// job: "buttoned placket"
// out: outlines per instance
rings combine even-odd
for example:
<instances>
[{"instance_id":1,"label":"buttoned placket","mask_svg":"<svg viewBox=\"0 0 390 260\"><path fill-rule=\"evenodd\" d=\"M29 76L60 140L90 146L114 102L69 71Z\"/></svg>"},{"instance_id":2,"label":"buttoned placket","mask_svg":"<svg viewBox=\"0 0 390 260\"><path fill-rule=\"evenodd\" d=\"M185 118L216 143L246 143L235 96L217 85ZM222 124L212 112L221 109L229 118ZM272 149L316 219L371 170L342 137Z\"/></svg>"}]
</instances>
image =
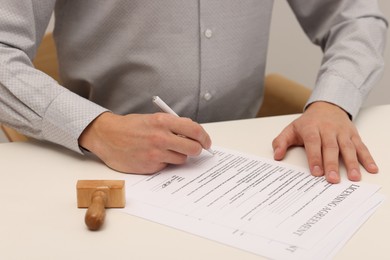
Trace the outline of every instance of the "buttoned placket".
<instances>
[{"instance_id":1,"label":"buttoned placket","mask_svg":"<svg viewBox=\"0 0 390 260\"><path fill-rule=\"evenodd\" d=\"M215 36L215 30L212 23L212 17L205 15L210 13L207 9L207 1L200 1L200 33L201 31L200 40L200 98L199 103L200 109L205 106L206 106L209 101L213 99L213 94L210 88L208 80L206 76L207 71L210 65L206 63L207 54L212 52L209 42L212 41Z\"/></svg>"}]
</instances>

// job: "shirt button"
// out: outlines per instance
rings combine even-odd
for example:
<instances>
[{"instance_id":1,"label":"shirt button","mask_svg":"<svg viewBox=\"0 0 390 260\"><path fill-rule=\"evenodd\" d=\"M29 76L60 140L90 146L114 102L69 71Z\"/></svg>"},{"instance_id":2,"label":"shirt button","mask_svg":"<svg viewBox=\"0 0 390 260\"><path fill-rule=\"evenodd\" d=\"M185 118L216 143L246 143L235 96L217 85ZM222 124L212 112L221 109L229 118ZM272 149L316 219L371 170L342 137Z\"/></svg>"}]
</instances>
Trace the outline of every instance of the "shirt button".
<instances>
[{"instance_id":1,"label":"shirt button","mask_svg":"<svg viewBox=\"0 0 390 260\"><path fill-rule=\"evenodd\" d=\"M213 31L210 29L206 29L204 32L205 37L207 38L211 38L213 34Z\"/></svg>"},{"instance_id":2,"label":"shirt button","mask_svg":"<svg viewBox=\"0 0 390 260\"><path fill-rule=\"evenodd\" d=\"M203 97L206 101L208 101L212 98L212 94L208 92L206 92Z\"/></svg>"}]
</instances>

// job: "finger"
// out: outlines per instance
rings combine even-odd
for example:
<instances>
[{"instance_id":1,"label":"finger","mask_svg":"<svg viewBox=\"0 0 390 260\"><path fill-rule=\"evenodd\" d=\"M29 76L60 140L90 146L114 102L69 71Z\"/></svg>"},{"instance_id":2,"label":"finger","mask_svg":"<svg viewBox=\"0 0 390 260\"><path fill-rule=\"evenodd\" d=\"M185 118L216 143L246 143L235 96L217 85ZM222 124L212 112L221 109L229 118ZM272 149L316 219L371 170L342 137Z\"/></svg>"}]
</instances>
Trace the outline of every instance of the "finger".
<instances>
[{"instance_id":1,"label":"finger","mask_svg":"<svg viewBox=\"0 0 390 260\"><path fill-rule=\"evenodd\" d=\"M310 170L312 175L317 177L325 175L324 174L322 160L321 137L319 131L313 131L309 133L303 133L303 139L304 145L306 152L307 157Z\"/></svg>"},{"instance_id":2,"label":"finger","mask_svg":"<svg viewBox=\"0 0 390 260\"><path fill-rule=\"evenodd\" d=\"M277 160L281 160L285 157L287 150L290 146L296 145L298 144L297 139L295 136L295 132L294 132L292 124L288 126L273 140L272 145L274 152L274 159Z\"/></svg>"},{"instance_id":3,"label":"finger","mask_svg":"<svg viewBox=\"0 0 390 260\"><path fill-rule=\"evenodd\" d=\"M186 162L187 156L183 154L173 151L165 149L161 149L155 148L156 149L151 149L149 150L144 158L146 158L144 162L140 165L145 165L145 169L140 169L145 171L146 172L153 173L163 168L168 164L183 164Z\"/></svg>"},{"instance_id":4,"label":"finger","mask_svg":"<svg viewBox=\"0 0 390 260\"><path fill-rule=\"evenodd\" d=\"M378 173L379 169L372 156L365 144L361 141L360 137L356 138L356 137L352 139L354 144L356 148L357 157L359 161L363 166L369 173Z\"/></svg>"},{"instance_id":5,"label":"finger","mask_svg":"<svg viewBox=\"0 0 390 260\"><path fill-rule=\"evenodd\" d=\"M192 139L178 135L172 133L171 139L169 143L167 145L167 149L183 155L190 156L196 156L200 154L202 150L202 145L198 142Z\"/></svg>"},{"instance_id":6,"label":"finger","mask_svg":"<svg viewBox=\"0 0 390 260\"><path fill-rule=\"evenodd\" d=\"M110 160L105 160L104 162L108 167L117 171L125 173L142 174L151 174L159 171L167 166L167 163L163 162L160 160L155 160L156 156L152 156L146 157L145 155L146 160L139 158L132 158L125 160L122 158L115 157L114 159Z\"/></svg>"},{"instance_id":7,"label":"finger","mask_svg":"<svg viewBox=\"0 0 390 260\"><path fill-rule=\"evenodd\" d=\"M339 183L340 181L339 170L339 148L337 140L337 137L333 134L328 132L324 134L321 134L322 146L323 164L324 166L325 176L328 182L333 183Z\"/></svg>"},{"instance_id":8,"label":"finger","mask_svg":"<svg viewBox=\"0 0 390 260\"><path fill-rule=\"evenodd\" d=\"M177 121L176 119L173 124L170 125L170 130L174 133L181 136L184 136L197 142L204 148L206 149L210 148L211 144L211 138L201 125L195 122L188 118L177 118L176 116Z\"/></svg>"},{"instance_id":9,"label":"finger","mask_svg":"<svg viewBox=\"0 0 390 260\"><path fill-rule=\"evenodd\" d=\"M357 156L357 152L355 148L355 146L349 136L338 136L338 141L340 149L340 153L343 159L344 163L346 167L348 179L352 181L360 181L361 177L361 174L358 160Z\"/></svg>"},{"instance_id":10,"label":"finger","mask_svg":"<svg viewBox=\"0 0 390 260\"><path fill-rule=\"evenodd\" d=\"M165 161L165 163L178 165L183 164L185 163L188 157L185 154L169 150L166 153L164 161Z\"/></svg>"}]
</instances>

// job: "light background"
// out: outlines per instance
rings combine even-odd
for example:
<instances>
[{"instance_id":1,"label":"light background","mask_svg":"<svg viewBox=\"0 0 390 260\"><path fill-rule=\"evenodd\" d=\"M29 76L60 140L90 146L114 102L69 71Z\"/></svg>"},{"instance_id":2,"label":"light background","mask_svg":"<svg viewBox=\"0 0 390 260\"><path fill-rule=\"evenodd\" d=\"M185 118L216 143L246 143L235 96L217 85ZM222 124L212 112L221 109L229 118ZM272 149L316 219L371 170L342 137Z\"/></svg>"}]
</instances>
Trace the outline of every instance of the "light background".
<instances>
[{"instance_id":1,"label":"light background","mask_svg":"<svg viewBox=\"0 0 390 260\"><path fill-rule=\"evenodd\" d=\"M275 1L273 18L271 26L271 37L270 39L266 73L276 72L281 74L310 88L314 85L322 56L321 50L310 42L303 32L286 1L277 0ZM386 65L383 77L372 91L363 106L368 106L386 104L390 104L390 29L387 35L388 42L388 46L385 52L385 57ZM378 0L382 11L390 22L390 1L386 0ZM54 24L54 19L52 19L47 30L49 32L53 30ZM0 130L0 142L4 142L5 138Z\"/></svg>"}]
</instances>

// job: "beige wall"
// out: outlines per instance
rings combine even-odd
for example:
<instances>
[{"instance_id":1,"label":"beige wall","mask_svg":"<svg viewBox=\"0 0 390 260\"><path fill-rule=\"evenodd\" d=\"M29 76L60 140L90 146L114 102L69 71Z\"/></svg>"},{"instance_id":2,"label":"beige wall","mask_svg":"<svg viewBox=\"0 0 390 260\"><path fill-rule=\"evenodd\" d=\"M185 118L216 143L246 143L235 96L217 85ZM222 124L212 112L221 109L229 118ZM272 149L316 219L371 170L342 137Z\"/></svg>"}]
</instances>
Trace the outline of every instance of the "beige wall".
<instances>
[{"instance_id":1,"label":"beige wall","mask_svg":"<svg viewBox=\"0 0 390 260\"><path fill-rule=\"evenodd\" d=\"M288 6L287 1L276 0L275 2L273 19L272 23L270 44L268 56L268 61L267 72L278 72L307 86L312 87L315 82L316 76L322 56L320 49L309 42ZM388 46L385 53L385 60L387 64L383 77L374 89L373 89L364 105L367 106L385 104L390 104L390 32L388 32ZM382 11L390 21L390 1L386 0L379 0Z\"/></svg>"},{"instance_id":2,"label":"beige wall","mask_svg":"<svg viewBox=\"0 0 390 260\"><path fill-rule=\"evenodd\" d=\"M52 32L54 27L54 17L52 17L52 19L50 21L47 29L46 32Z\"/></svg>"}]
</instances>

